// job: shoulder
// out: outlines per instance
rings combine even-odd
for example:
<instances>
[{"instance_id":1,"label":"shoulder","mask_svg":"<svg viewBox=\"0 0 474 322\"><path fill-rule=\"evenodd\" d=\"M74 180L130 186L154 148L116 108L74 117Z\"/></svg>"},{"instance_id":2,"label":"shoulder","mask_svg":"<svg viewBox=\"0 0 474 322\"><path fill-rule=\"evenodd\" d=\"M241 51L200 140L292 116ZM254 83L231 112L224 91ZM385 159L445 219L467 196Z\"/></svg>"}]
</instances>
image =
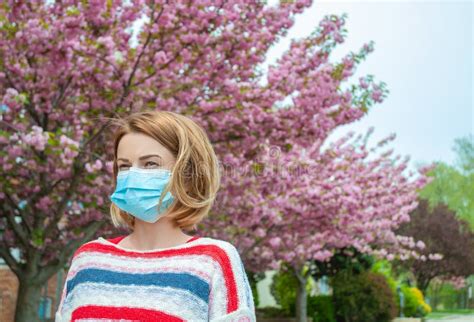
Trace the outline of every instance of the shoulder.
<instances>
[{"instance_id":1,"label":"shoulder","mask_svg":"<svg viewBox=\"0 0 474 322\"><path fill-rule=\"evenodd\" d=\"M225 240L208 237L201 237L201 245L205 245L214 246L210 248L212 249L216 252L228 255L229 256L236 257L240 257L240 255L239 251L236 246L232 243L228 241Z\"/></svg>"},{"instance_id":2,"label":"shoulder","mask_svg":"<svg viewBox=\"0 0 474 322\"><path fill-rule=\"evenodd\" d=\"M235 271L240 271L245 268L243 268L243 264L240 252L236 246L232 243L228 241L214 238L204 237L201 241L202 245L210 246L204 251L211 256L215 263L218 268L218 271L224 272Z\"/></svg>"},{"instance_id":3,"label":"shoulder","mask_svg":"<svg viewBox=\"0 0 474 322\"><path fill-rule=\"evenodd\" d=\"M228 249L234 247L235 249L235 247L231 242L221 239L214 238L210 237L201 237L200 239L202 243L211 244L216 246L221 247L224 249Z\"/></svg>"},{"instance_id":4,"label":"shoulder","mask_svg":"<svg viewBox=\"0 0 474 322\"><path fill-rule=\"evenodd\" d=\"M92 251L101 245L100 239L98 238L81 244L75 251L72 257L73 259L77 257L79 255L87 252Z\"/></svg>"}]
</instances>

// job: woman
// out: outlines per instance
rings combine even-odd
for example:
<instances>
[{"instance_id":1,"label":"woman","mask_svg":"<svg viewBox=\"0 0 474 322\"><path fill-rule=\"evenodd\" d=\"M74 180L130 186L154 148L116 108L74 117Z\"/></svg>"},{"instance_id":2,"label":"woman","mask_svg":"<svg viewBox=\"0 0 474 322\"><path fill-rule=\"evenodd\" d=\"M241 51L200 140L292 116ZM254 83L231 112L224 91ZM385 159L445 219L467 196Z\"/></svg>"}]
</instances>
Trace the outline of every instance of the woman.
<instances>
[{"instance_id":1,"label":"woman","mask_svg":"<svg viewBox=\"0 0 474 322\"><path fill-rule=\"evenodd\" d=\"M229 242L208 237L187 235L183 230L193 229L209 212L219 187L220 178L217 158L205 132L189 118L172 112L155 111L135 113L123 119L116 120L119 126L114 142L114 159L113 168L115 189L111 196L111 219L116 227L123 226L131 228L131 234L108 239L100 237L84 244L74 253L56 315L56 321L130 320L139 321L256 321L252 294L242 261L236 248Z\"/></svg>"}]
</instances>

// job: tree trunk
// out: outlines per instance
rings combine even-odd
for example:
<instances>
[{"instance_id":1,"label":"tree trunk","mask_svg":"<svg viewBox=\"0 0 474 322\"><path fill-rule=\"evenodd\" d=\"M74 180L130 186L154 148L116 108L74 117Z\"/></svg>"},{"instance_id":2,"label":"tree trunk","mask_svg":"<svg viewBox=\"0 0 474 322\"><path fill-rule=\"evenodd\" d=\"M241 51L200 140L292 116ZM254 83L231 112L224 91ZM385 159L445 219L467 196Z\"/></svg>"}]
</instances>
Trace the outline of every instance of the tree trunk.
<instances>
[{"instance_id":1,"label":"tree trunk","mask_svg":"<svg viewBox=\"0 0 474 322\"><path fill-rule=\"evenodd\" d=\"M42 285L39 285L28 280L20 280L15 313L15 322L23 322L40 321L38 314L41 297L41 293Z\"/></svg>"},{"instance_id":2,"label":"tree trunk","mask_svg":"<svg viewBox=\"0 0 474 322\"><path fill-rule=\"evenodd\" d=\"M298 322L307 322L307 296L306 287L305 283L304 283L299 282L298 285L296 303L296 317Z\"/></svg>"},{"instance_id":3,"label":"tree trunk","mask_svg":"<svg viewBox=\"0 0 474 322\"><path fill-rule=\"evenodd\" d=\"M306 287L308 275L303 273L302 274L302 270L298 270L294 269L294 273L297 278L298 282L296 301L296 322L307 322L307 294Z\"/></svg>"},{"instance_id":4,"label":"tree trunk","mask_svg":"<svg viewBox=\"0 0 474 322\"><path fill-rule=\"evenodd\" d=\"M422 276L416 276L415 274L418 289L425 295L432 278L427 276L420 277Z\"/></svg>"}]
</instances>

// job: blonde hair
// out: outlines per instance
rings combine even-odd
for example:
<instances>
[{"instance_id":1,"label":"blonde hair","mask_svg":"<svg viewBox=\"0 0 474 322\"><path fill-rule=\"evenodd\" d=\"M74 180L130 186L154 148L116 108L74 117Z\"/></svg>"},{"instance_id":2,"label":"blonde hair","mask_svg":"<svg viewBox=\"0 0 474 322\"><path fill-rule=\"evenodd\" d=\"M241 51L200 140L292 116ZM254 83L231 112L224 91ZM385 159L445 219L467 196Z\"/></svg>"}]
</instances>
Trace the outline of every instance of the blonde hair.
<instances>
[{"instance_id":1,"label":"blonde hair","mask_svg":"<svg viewBox=\"0 0 474 322\"><path fill-rule=\"evenodd\" d=\"M117 185L116 178L118 172L117 159L117 151L120 140L127 133L139 133L147 135L159 142L169 150L177 160L172 169L173 174L170 183L162 195L162 197L170 190L175 199L169 210L168 216L177 227L186 230L196 229L196 225L209 213L215 199L220 183L219 163L209 139L202 127L188 117L169 111L147 111L133 113L124 118L111 119L119 127L114 136L114 150L113 171L114 189ZM127 227L133 229L135 217L120 209L112 202L110 208L111 219L115 227ZM161 203L161 197L157 209Z\"/></svg>"}]
</instances>

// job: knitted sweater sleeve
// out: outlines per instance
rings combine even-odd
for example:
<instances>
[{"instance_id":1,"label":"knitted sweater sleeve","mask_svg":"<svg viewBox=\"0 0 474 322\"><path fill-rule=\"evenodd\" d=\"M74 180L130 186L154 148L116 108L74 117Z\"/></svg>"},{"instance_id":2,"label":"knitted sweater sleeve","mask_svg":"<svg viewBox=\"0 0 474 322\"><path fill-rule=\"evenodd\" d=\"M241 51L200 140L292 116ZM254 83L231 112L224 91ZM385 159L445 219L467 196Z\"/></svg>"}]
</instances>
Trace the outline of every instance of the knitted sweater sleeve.
<instances>
[{"instance_id":1,"label":"knitted sweater sleeve","mask_svg":"<svg viewBox=\"0 0 474 322\"><path fill-rule=\"evenodd\" d=\"M64 310L64 305L67 295L67 284L70 279L71 268L73 267L74 263L74 259L72 259L71 262L63 287L60 299L57 310L55 314L55 322L59 322L68 321L67 316L66 318Z\"/></svg>"},{"instance_id":2,"label":"knitted sweater sleeve","mask_svg":"<svg viewBox=\"0 0 474 322\"><path fill-rule=\"evenodd\" d=\"M64 284L63 290L61 296L57 311L56 310L55 317L55 322L58 322L65 321L65 320L61 312L62 312L62 309L66 295L67 284L67 280Z\"/></svg>"},{"instance_id":3,"label":"knitted sweater sleeve","mask_svg":"<svg viewBox=\"0 0 474 322\"><path fill-rule=\"evenodd\" d=\"M226 243L224 259L220 263L224 263L221 269L215 271L212 278L210 294L209 313L209 321L214 322L255 322L256 318L253 295L250 286L246 271L237 248L230 243Z\"/></svg>"},{"instance_id":4,"label":"knitted sweater sleeve","mask_svg":"<svg viewBox=\"0 0 474 322\"><path fill-rule=\"evenodd\" d=\"M68 292L68 282L70 283L72 277L72 273L76 268L77 262L75 259L78 252L85 244L83 244L73 255L69 262L67 274L65 280L63 287L62 292L57 309L55 313L55 322L70 322L71 319L70 314L67 310L65 303L69 300L70 295Z\"/></svg>"}]
</instances>

